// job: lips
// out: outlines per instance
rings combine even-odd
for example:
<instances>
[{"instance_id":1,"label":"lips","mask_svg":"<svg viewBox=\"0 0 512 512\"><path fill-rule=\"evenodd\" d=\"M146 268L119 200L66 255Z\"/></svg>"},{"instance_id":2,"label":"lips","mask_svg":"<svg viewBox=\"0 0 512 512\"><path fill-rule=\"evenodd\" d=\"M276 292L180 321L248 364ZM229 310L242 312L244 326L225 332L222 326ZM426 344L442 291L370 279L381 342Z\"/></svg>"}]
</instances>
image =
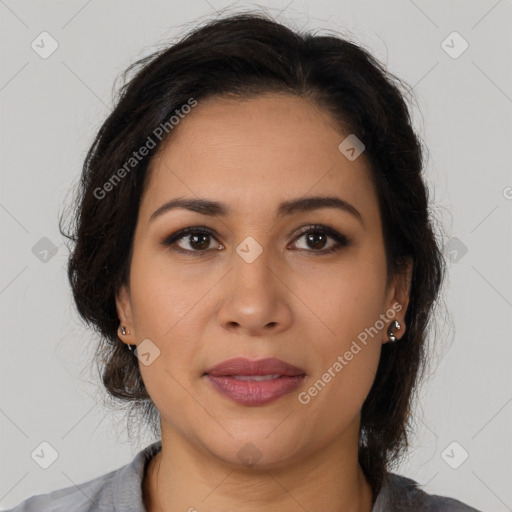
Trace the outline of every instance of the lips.
<instances>
[{"instance_id":1,"label":"lips","mask_svg":"<svg viewBox=\"0 0 512 512\"><path fill-rule=\"evenodd\" d=\"M270 358L254 361L243 358L235 358L223 362L209 369L204 375L215 390L238 404L254 406L267 404L295 390L302 382L306 375L302 369L278 359Z\"/></svg>"},{"instance_id":2,"label":"lips","mask_svg":"<svg viewBox=\"0 0 512 512\"><path fill-rule=\"evenodd\" d=\"M206 371L206 374L213 376L259 376L272 375L287 376L291 377L295 376L306 375L303 370L295 366L275 358L270 358L253 361L241 357L224 361Z\"/></svg>"}]
</instances>

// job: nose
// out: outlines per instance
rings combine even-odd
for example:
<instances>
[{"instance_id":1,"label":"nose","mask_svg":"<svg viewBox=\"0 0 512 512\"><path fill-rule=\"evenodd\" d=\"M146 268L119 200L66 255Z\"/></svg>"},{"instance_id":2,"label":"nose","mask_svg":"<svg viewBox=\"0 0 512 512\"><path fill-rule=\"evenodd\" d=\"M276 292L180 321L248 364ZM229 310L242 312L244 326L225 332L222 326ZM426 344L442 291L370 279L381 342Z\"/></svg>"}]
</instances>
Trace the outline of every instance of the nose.
<instances>
[{"instance_id":1,"label":"nose","mask_svg":"<svg viewBox=\"0 0 512 512\"><path fill-rule=\"evenodd\" d=\"M265 250L252 262L247 261L236 252L233 256L233 267L222 284L222 304L218 312L218 321L223 328L229 331L250 336L266 336L284 331L290 327L292 320L291 302L293 295L286 283L283 267L277 260L271 261L270 251Z\"/></svg>"}]
</instances>

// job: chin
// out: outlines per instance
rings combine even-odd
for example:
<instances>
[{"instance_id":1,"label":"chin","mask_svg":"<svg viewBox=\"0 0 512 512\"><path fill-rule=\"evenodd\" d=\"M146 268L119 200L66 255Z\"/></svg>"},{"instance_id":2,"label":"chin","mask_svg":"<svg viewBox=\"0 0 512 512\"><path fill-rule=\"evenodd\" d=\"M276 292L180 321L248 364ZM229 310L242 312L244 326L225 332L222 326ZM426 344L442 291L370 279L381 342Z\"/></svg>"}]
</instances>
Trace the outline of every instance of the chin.
<instances>
[{"instance_id":1,"label":"chin","mask_svg":"<svg viewBox=\"0 0 512 512\"><path fill-rule=\"evenodd\" d=\"M289 464L299 456L297 442L294 438L284 432L269 434L273 429L266 429L264 433L254 432L252 436L245 431L245 435L229 437L222 441L216 442L210 438L209 441L204 443L204 446L213 456L229 465L255 470L259 469L264 470L275 469Z\"/></svg>"}]
</instances>

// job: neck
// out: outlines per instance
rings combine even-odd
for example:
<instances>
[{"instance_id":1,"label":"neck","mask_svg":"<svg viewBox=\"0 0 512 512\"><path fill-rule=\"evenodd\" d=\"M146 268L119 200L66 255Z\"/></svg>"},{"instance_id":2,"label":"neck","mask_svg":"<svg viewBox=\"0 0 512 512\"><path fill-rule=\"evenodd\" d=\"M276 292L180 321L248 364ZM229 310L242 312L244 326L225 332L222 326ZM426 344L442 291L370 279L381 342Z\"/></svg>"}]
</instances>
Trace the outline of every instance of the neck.
<instances>
[{"instance_id":1,"label":"neck","mask_svg":"<svg viewBox=\"0 0 512 512\"><path fill-rule=\"evenodd\" d=\"M321 510L327 512L371 512L374 499L371 488L357 460L357 451L348 453L342 451L339 442L294 463L274 469L240 468L203 453L199 454L189 445L185 445L179 436L166 434L162 439L162 449L150 462L144 481L144 501L147 512L168 512L176 510L211 512L215 511L232 512L242 510L249 512L290 512L300 510Z\"/></svg>"}]
</instances>

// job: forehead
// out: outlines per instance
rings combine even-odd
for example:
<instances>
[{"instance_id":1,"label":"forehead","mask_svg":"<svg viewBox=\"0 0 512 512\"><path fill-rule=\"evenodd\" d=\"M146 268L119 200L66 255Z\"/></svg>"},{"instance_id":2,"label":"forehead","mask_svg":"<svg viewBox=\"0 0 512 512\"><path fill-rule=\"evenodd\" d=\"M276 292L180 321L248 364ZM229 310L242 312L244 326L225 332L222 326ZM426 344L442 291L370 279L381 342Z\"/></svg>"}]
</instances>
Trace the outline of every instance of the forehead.
<instances>
[{"instance_id":1,"label":"forehead","mask_svg":"<svg viewBox=\"0 0 512 512\"><path fill-rule=\"evenodd\" d=\"M202 197L229 203L237 211L246 215L255 209L265 210L284 200L308 195L335 194L355 204L359 211L376 207L376 196L364 153L351 162L337 147L349 134L342 133L330 115L310 100L283 94L267 94L248 99L212 98L201 102L173 128L172 136L160 150L152 163L148 184L141 206L147 217L162 203L176 197Z\"/></svg>"}]
</instances>

